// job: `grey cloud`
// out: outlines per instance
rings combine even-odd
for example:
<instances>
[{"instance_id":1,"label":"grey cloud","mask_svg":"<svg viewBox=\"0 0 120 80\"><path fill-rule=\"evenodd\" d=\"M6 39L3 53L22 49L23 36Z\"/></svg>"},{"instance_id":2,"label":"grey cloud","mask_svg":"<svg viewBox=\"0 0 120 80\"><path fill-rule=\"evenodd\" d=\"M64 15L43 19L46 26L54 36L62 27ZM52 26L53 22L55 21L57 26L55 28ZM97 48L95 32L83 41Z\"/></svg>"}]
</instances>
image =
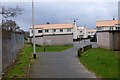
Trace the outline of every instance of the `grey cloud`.
<instances>
[{"instance_id":1,"label":"grey cloud","mask_svg":"<svg viewBox=\"0 0 120 80\"><path fill-rule=\"evenodd\" d=\"M113 16L118 17L118 7L117 2L99 2L93 3L95 2L88 2L90 3L86 2L56 2L58 3L52 2L36 2L35 5L35 24L45 24L46 22L55 23L64 23L73 22L70 19L78 18L79 20L77 22L78 26L88 25L86 26L90 27L95 28L96 21L99 20L104 19L104 20L108 19L112 19ZM21 15L15 18L19 24L19 25L23 27L24 30L29 30L29 28L32 24L32 11L31 2L25 2L27 3L23 2L25 3L20 2L22 3L10 3L5 6L12 6L14 7L15 5L19 5L24 8L24 10L23 15Z\"/></svg>"}]
</instances>

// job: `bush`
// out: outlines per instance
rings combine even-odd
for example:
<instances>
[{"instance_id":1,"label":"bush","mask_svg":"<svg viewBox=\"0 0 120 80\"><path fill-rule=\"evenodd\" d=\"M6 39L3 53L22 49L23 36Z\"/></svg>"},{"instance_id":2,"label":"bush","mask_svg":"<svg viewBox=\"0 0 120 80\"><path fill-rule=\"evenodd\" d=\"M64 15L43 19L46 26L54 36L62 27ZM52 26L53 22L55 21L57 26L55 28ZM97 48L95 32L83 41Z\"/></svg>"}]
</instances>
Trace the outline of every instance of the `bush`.
<instances>
[{"instance_id":1,"label":"bush","mask_svg":"<svg viewBox=\"0 0 120 80\"><path fill-rule=\"evenodd\" d=\"M79 58L83 52L82 53L82 48L81 48L79 50L78 48L78 53L77 54Z\"/></svg>"},{"instance_id":2,"label":"bush","mask_svg":"<svg viewBox=\"0 0 120 80\"><path fill-rule=\"evenodd\" d=\"M92 48L92 45L88 45L83 47L83 52L84 52Z\"/></svg>"}]
</instances>

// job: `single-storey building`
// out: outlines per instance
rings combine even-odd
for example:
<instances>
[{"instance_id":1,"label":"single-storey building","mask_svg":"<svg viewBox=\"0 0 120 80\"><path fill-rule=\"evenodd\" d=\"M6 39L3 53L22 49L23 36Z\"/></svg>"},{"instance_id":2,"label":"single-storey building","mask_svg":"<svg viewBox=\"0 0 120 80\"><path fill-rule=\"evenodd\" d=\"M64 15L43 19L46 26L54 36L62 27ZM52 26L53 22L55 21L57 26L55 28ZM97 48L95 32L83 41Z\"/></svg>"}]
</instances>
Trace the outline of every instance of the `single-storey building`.
<instances>
[{"instance_id":1,"label":"single-storey building","mask_svg":"<svg viewBox=\"0 0 120 80\"><path fill-rule=\"evenodd\" d=\"M42 45L69 45L73 44L73 25L74 27L73 23L68 23L70 24L47 24L39 25L35 25L35 44ZM33 29L31 26L30 31L31 42L33 42Z\"/></svg>"},{"instance_id":2,"label":"single-storey building","mask_svg":"<svg viewBox=\"0 0 120 80\"><path fill-rule=\"evenodd\" d=\"M120 20L99 20L101 21L97 21L96 25L97 29L97 43L98 47L106 48L107 49L120 51Z\"/></svg>"}]
</instances>

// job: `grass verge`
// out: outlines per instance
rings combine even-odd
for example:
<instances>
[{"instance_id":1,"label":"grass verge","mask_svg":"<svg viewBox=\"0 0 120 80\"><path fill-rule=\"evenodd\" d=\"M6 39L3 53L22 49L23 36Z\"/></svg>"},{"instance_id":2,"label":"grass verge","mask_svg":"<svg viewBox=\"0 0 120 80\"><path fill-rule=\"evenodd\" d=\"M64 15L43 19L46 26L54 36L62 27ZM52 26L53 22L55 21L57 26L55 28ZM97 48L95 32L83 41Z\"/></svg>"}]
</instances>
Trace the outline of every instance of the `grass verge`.
<instances>
[{"instance_id":1,"label":"grass verge","mask_svg":"<svg viewBox=\"0 0 120 80\"><path fill-rule=\"evenodd\" d=\"M44 52L44 48L45 48L45 52L60 52L68 49L74 47L71 45L67 45L65 46L44 46L46 47L42 46L37 46L36 49L37 52Z\"/></svg>"},{"instance_id":2,"label":"grass verge","mask_svg":"<svg viewBox=\"0 0 120 80\"><path fill-rule=\"evenodd\" d=\"M107 49L98 48L94 48L96 49L91 49L87 51L83 54L82 55L79 59L80 59L80 60L87 69L92 71L92 72L96 73L97 76L101 78L118 78L118 52L106 50Z\"/></svg>"},{"instance_id":3,"label":"grass verge","mask_svg":"<svg viewBox=\"0 0 120 80\"><path fill-rule=\"evenodd\" d=\"M25 46L22 52L18 55L17 64L14 66L13 67L5 76L5 78L11 78L15 77L20 78L25 78L26 76L28 66L30 62L30 58L32 58L32 51L33 53L32 46L31 45L25 44Z\"/></svg>"},{"instance_id":4,"label":"grass verge","mask_svg":"<svg viewBox=\"0 0 120 80\"><path fill-rule=\"evenodd\" d=\"M31 62L29 61L33 61L32 56L33 48L34 47L29 44L25 44L25 46L23 50L20 54L21 55L17 55L20 57L18 57L16 65L9 71L7 73L5 76L5 78L26 78L26 75L28 70L28 66ZM57 52L61 51L65 51L64 50L74 47L71 45L67 46L46 46L45 49L46 52L54 52L59 51ZM36 46L36 52L43 52L44 50L44 46Z\"/></svg>"}]
</instances>

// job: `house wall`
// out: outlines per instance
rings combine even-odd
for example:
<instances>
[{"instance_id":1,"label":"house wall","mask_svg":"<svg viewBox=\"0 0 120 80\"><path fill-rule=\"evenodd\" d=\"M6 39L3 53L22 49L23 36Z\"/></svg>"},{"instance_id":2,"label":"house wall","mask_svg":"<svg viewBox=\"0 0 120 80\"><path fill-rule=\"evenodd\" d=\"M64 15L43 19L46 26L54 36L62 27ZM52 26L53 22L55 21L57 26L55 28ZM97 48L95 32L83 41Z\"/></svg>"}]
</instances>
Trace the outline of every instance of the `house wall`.
<instances>
[{"instance_id":1,"label":"house wall","mask_svg":"<svg viewBox=\"0 0 120 80\"><path fill-rule=\"evenodd\" d=\"M120 25L116 25L114 26L110 26L102 27L104 26L101 27L97 27L98 31L108 30L120 30ZM116 27L119 27L119 29L116 29ZM112 28L113 29L111 29L111 28Z\"/></svg>"},{"instance_id":2,"label":"house wall","mask_svg":"<svg viewBox=\"0 0 120 80\"><path fill-rule=\"evenodd\" d=\"M105 48L110 49L110 36L109 32L97 32L97 45L98 47L102 47Z\"/></svg>"},{"instance_id":3,"label":"house wall","mask_svg":"<svg viewBox=\"0 0 120 80\"><path fill-rule=\"evenodd\" d=\"M39 45L45 45L43 44L48 45L68 45L73 44L73 35L72 34L70 35L46 35L42 37L36 37L35 39L35 43Z\"/></svg>"},{"instance_id":4,"label":"house wall","mask_svg":"<svg viewBox=\"0 0 120 80\"><path fill-rule=\"evenodd\" d=\"M112 50L119 50L120 52L120 31L106 31L104 32L97 32L97 43L98 47L100 47Z\"/></svg>"},{"instance_id":5,"label":"house wall","mask_svg":"<svg viewBox=\"0 0 120 80\"><path fill-rule=\"evenodd\" d=\"M115 41L115 37L114 33L110 32L112 33L108 33L110 34L109 38L110 36L109 40L110 38L110 49L113 50L114 50L115 45L114 47Z\"/></svg>"},{"instance_id":6,"label":"house wall","mask_svg":"<svg viewBox=\"0 0 120 80\"><path fill-rule=\"evenodd\" d=\"M79 36L79 38L86 38L90 35L92 37L95 35L96 31L92 32L94 31L91 31L96 29L88 29L85 27L78 27L77 32L77 36ZM81 33L81 31L82 31L82 32Z\"/></svg>"},{"instance_id":7,"label":"house wall","mask_svg":"<svg viewBox=\"0 0 120 80\"><path fill-rule=\"evenodd\" d=\"M73 36L71 35L57 35L53 36L44 36L43 38L45 45L66 45L73 44Z\"/></svg>"},{"instance_id":8,"label":"house wall","mask_svg":"<svg viewBox=\"0 0 120 80\"><path fill-rule=\"evenodd\" d=\"M77 27L76 22L74 22L73 25L73 39L77 39L78 38Z\"/></svg>"},{"instance_id":9,"label":"house wall","mask_svg":"<svg viewBox=\"0 0 120 80\"><path fill-rule=\"evenodd\" d=\"M53 29L49 29L48 28L49 32L45 32L45 30L43 29L35 29L35 36L43 35L56 34L69 34L73 33L73 28L69 28L72 30L69 32L68 33L67 28L63 28L63 32L60 32L60 29L56 29L56 32L53 32ZM32 30L34 29L30 29L30 36L33 36ZM43 30L43 33L38 33L38 30Z\"/></svg>"},{"instance_id":10,"label":"house wall","mask_svg":"<svg viewBox=\"0 0 120 80\"><path fill-rule=\"evenodd\" d=\"M115 38L114 43L114 50L119 50L120 52L120 31L116 32L114 32L114 40Z\"/></svg>"},{"instance_id":11,"label":"house wall","mask_svg":"<svg viewBox=\"0 0 120 80\"><path fill-rule=\"evenodd\" d=\"M43 37L35 37L35 44L42 45L43 45ZM33 39L34 38L31 38L32 40L31 40L33 44Z\"/></svg>"}]
</instances>

